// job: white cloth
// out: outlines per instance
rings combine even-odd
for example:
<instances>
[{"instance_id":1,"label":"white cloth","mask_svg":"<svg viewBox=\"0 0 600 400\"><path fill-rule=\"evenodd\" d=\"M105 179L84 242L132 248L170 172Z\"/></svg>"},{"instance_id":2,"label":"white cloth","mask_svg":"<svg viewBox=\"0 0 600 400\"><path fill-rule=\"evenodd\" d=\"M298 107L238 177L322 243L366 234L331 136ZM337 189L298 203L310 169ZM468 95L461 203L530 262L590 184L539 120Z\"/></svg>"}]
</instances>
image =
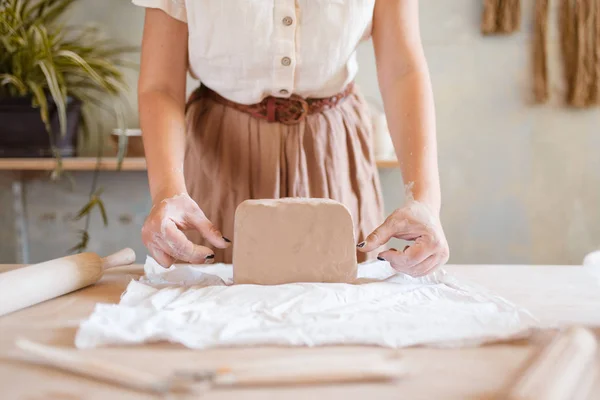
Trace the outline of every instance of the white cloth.
<instances>
[{"instance_id":1,"label":"white cloth","mask_svg":"<svg viewBox=\"0 0 600 400\"><path fill-rule=\"evenodd\" d=\"M129 284L118 305L98 304L91 316L80 325L75 342L77 348L89 348L114 344L132 344L161 341L168 341L199 349L226 346L263 345L288 345L311 346L344 344L377 345L394 348L415 345L473 345L488 341L513 337L526 333L538 323L528 312L483 289L457 282L442 270L422 279L394 273L387 262L373 262L359 265L359 277L385 280L356 285L344 284L299 283L274 286L232 285L232 267L221 264L207 267L175 266L166 271L150 258L145 266L145 277Z\"/></svg>"},{"instance_id":2,"label":"white cloth","mask_svg":"<svg viewBox=\"0 0 600 400\"><path fill-rule=\"evenodd\" d=\"M375 0L142 0L132 0L135 5L161 9L176 19L187 22L189 34L188 47L190 70L204 84L227 99L244 104L258 103L266 96L288 97L293 93L306 97L328 97L341 92L357 73L356 48L359 42L370 37Z\"/></svg>"},{"instance_id":3,"label":"white cloth","mask_svg":"<svg viewBox=\"0 0 600 400\"><path fill-rule=\"evenodd\" d=\"M600 268L600 250L587 254L583 261L583 266L590 267L596 267Z\"/></svg>"}]
</instances>

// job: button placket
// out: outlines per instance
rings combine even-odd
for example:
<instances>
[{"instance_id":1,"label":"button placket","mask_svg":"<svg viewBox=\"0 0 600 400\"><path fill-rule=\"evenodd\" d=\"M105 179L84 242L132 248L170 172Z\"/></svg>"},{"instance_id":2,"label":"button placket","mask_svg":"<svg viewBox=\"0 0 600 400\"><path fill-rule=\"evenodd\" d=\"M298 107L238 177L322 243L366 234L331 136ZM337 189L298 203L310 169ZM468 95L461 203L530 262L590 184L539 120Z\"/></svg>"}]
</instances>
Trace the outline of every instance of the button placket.
<instances>
[{"instance_id":1,"label":"button placket","mask_svg":"<svg viewBox=\"0 0 600 400\"><path fill-rule=\"evenodd\" d=\"M276 0L273 12L274 34L273 51L273 77L271 90L271 94L278 97L287 97L293 92L296 63L296 43L297 25L295 0Z\"/></svg>"}]
</instances>

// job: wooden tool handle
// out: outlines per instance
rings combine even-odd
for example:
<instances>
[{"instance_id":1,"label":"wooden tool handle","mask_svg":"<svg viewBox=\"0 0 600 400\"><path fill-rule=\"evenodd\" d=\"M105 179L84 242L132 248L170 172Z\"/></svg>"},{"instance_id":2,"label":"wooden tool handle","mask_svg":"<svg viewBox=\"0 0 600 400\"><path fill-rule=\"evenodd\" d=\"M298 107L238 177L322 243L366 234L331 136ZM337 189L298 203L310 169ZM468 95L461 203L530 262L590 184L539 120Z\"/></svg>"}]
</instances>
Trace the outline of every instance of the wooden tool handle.
<instances>
[{"instance_id":1,"label":"wooden tool handle","mask_svg":"<svg viewBox=\"0 0 600 400\"><path fill-rule=\"evenodd\" d=\"M513 400L531 400L535 399L554 400L571 400L584 389L583 385L587 372L593 367L593 363L596 356L597 344L595 337L589 330L579 327L573 327L561 333L549 344L531 358L526 368L507 391L499 398Z\"/></svg>"},{"instance_id":2,"label":"wooden tool handle","mask_svg":"<svg viewBox=\"0 0 600 400\"><path fill-rule=\"evenodd\" d=\"M345 370L341 368L336 371L323 372L321 371L312 372L307 370L292 370L285 374L279 373L281 371L257 371L253 373L234 373L218 375L214 380L213 384L218 387L227 387L231 386L240 387L290 386L300 385L336 384L349 383L364 383L389 382L399 379L400 373L396 371L393 372L384 368L362 368L362 370Z\"/></svg>"},{"instance_id":3,"label":"wooden tool handle","mask_svg":"<svg viewBox=\"0 0 600 400\"><path fill-rule=\"evenodd\" d=\"M353 362L332 362L324 361L319 364L295 362L282 362L278 367L274 364L261 366L259 362L254 368L238 368L234 367L230 369L224 368L218 369L213 382L214 386L272 386L303 385L368 382L384 382L395 381L407 373L403 361L391 359L369 360L358 359Z\"/></svg>"},{"instance_id":4,"label":"wooden tool handle","mask_svg":"<svg viewBox=\"0 0 600 400\"><path fill-rule=\"evenodd\" d=\"M50 346L44 345L20 338L16 343L17 348L30 355L34 356L36 360L27 360L27 361L55 367L59 369L106 382L133 389L157 393L165 393L169 391L169 386L162 377L156 375L115 364L83 357L78 352L64 350Z\"/></svg>"},{"instance_id":5,"label":"wooden tool handle","mask_svg":"<svg viewBox=\"0 0 600 400\"><path fill-rule=\"evenodd\" d=\"M102 258L102 267L104 270L115 267L129 265L134 263L136 258L135 252L130 248L125 248L113 254L106 257Z\"/></svg>"}]
</instances>

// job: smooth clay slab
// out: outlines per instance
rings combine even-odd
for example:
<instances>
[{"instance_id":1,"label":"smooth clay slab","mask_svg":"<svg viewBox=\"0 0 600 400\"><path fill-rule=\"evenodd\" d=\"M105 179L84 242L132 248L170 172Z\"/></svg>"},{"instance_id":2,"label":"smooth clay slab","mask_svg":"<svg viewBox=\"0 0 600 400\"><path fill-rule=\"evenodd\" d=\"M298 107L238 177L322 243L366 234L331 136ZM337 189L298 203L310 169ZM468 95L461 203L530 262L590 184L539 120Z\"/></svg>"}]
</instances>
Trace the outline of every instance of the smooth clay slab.
<instances>
[{"instance_id":1,"label":"smooth clay slab","mask_svg":"<svg viewBox=\"0 0 600 400\"><path fill-rule=\"evenodd\" d=\"M357 276L357 261L352 218L348 209L340 203L326 199L287 198L270 200L248 200L240 204L236 210L235 219L233 258L234 283L271 285L298 282L337 282L350 283L355 281Z\"/></svg>"}]
</instances>

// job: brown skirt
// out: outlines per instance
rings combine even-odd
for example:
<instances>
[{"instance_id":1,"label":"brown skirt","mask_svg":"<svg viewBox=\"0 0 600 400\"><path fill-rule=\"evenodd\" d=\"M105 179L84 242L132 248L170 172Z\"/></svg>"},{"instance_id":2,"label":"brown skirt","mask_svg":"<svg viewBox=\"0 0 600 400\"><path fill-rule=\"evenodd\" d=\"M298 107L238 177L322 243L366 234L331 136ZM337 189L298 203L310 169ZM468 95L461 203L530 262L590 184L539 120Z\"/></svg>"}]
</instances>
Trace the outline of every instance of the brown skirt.
<instances>
[{"instance_id":1,"label":"brown skirt","mask_svg":"<svg viewBox=\"0 0 600 400\"><path fill-rule=\"evenodd\" d=\"M233 239L234 213L238 204L247 199L298 197L329 198L345 204L353 216L357 244L383 221L383 205L377 168L372 149L372 128L367 105L356 89L350 95L334 108L307 116L305 120L295 125L288 125L263 121L206 97L193 100L187 107L187 143L184 167L186 185L190 195L225 237ZM232 247L215 251L215 262L232 263ZM188 232L190 239L198 244L207 245L197 232ZM373 256L358 253L360 262Z\"/></svg>"}]
</instances>

